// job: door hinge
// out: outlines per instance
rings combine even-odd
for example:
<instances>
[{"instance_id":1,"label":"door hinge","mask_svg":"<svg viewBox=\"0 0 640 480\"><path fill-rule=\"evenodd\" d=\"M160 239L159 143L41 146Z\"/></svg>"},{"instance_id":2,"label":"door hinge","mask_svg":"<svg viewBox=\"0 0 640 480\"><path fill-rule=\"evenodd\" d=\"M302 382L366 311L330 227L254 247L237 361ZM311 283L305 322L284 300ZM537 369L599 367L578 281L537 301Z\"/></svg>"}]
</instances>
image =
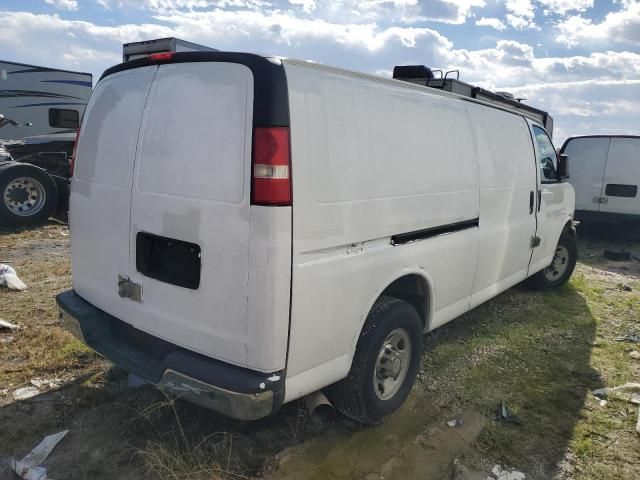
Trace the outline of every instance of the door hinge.
<instances>
[{"instance_id":1,"label":"door hinge","mask_svg":"<svg viewBox=\"0 0 640 480\"><path fill-rule=\"evenodd\" d=\"M603 196L594 196L593 199L593 203L603 204L607 204L608 202L608 198Z\"/></svg>"},{"instance_id":2,"label":"door hinge","mask_svg":"<svg viewBox=\"0 0 640 480\"><path fill-rule=\"evenodd\" d=\"M541 238L537 236L533 236L532 238L531 236L531 244L530 242L531 247L529 248L534 248L538 247L541 243Z\"/></svg>"},{"instance_id":3,"label":"door hinge","mask_svg":"<svg viewBox=\"0 0 640 480\"><path fill-rule=\"evenodd\" d=\"M134 301L142 303L142 285L132 282L129 277L120 275L118 275L118 292L120 297L124 298L128 298Z\"/></svg>"}]
</instances>

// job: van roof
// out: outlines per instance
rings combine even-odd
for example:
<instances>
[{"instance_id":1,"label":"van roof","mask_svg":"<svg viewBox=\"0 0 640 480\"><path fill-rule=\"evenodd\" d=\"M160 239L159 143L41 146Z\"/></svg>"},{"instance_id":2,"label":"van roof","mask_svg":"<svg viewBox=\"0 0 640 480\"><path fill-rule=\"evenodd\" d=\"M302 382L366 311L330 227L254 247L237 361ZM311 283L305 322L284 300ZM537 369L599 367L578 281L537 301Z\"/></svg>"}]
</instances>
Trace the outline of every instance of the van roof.
<instances>
[{"instance_id":1,"label":"van roof","mask_svg":"<svg viewBox=\"0 0 640 480\"><path fill-rule=\"evenodd\" d=\"M204 62L209 61L228 62L244 64L251 69L255 79L254 84L261 89L255 88L256 94L254 98L254 125L289 126L288 105L288 93L286 89L286 78L281 67L283 63L337 73L347 76L364 79L397 87L479 104L492 108L502 110L526 118L530 118L520 112L505 105L498 105L481 100L396 79L365 73L305 60L240 52L199 51L197 52L177 52L167 60L156 61L146 57L136 59L115 65L104 71L99 81L112 74L122 71L156 64L173 63ZM269 95L262 94L269 88L271 95L277 95L269 100ZM269 109L275 109L275 114L271 115ZM283 115L286 108L286 123ZM538 121L532 120L537 124L544 128Z\"/></svg>"}]
</instances>

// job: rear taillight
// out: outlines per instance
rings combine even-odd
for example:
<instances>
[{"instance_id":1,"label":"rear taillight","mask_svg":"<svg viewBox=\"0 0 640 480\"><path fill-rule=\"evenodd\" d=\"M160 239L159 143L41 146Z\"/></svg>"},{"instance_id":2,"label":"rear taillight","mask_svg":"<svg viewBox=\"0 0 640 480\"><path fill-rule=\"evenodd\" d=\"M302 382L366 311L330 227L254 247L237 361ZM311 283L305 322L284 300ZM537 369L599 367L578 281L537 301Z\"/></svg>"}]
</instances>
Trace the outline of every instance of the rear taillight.
<instances>
[{"instance_id":1,"label":"rear taillight","mask_svg":"<svg viewBox=\"0 0 640 480\"><path fill-rule=\"evenodd\" d=\"M281 206L291 205L292 201L291 184L289 131L288 127L255 127L253 134L253 167L252 190L252 203L260 205Z\"/></svg>"},{"instance_id":2,"label":"rear taillight","mask_svg":"<svg viewBox=\"0 0 640 480\"><path fill-rule=\"evenodd\" d=\"M78 139L80 134L80 127L78 127L75 139L71 158L70 159L70 175L73 176L75 164L75 162L77 150Z\"/></svg>"}]
</instances>

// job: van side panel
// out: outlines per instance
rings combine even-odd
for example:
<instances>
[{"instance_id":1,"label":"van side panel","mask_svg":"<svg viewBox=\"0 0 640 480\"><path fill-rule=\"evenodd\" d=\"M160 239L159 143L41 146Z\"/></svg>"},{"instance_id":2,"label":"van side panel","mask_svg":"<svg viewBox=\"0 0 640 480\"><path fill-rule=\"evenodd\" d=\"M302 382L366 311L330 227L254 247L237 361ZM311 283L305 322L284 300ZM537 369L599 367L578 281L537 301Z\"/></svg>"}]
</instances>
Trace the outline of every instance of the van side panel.
<instances>
[{"instance_id":1,"label":"van side panel","mask_svg":"<svg viewBox=\"0 0 640 480\"><path fill-rule=\"evenodd\" d=\"M600 212L640 215L640 138L614 138L611 141L604 174L603 189L603 194L606 198L606 203L601 204Z\"/></svg>"},{"instance_id":2,"label":"van side panel","mask_svg":"<svg viewBox=\"0 0 640 480\"><path fill-rule=\"evenodd\" d=\"M576 195L576 210L599 211L601 205L593 201L603 194L603 178L611 139L606 137L571 138L565 146L564 154L568 155L570 164L570 177L569 182L574 186Z\"/></svg>"},{"instance_id":3,"label":"van side panel","mask_svg":"<svg viewBox=\"0 0 640 480\"><path fill-rule=\"evenodd\" d=\"M346 376L361 329L369 310L384 288L401 276L410 273L422 276L430 287L432 316L428 328L433 328L467 310L477 259L477 227L473 225L465 229L393 246L392 236L479 218L478 170L468 116L462 102L353 75L285 62L290 99L293 186L293 230L292 305L286 399L290 400ZM326 373L306 382L302 378L309 369ZM329 370L321 366L329 362L335 367Z\"/></svg>"},{"instance_id":4,"label":"van side panel","mask_svg":"<svg viewBox=\"0 0 640 480\"><path fill-rule=\"evenodd\" d=\"M536 180L536 161L528 125L522 117L469 102L467 106L472 122L478 154L480 186L480 223L479 258L470 305L474 307L526 278L532 251L531 240L536 231L535 208L530 210L531 194L537 191Z\"/></svg>"},{"instance_id":5,"label":"van side panel","mask_svg":"<svg viewBox=\"0 0 640 480\"><path fill-rule=\"evenodd\" d=\"M291 207L269 207L252 205L250 215L249 270L247 328L247 366L260 371L270 372L285 369L288 338L291 277Z\"/></svg>"}]
</instances>

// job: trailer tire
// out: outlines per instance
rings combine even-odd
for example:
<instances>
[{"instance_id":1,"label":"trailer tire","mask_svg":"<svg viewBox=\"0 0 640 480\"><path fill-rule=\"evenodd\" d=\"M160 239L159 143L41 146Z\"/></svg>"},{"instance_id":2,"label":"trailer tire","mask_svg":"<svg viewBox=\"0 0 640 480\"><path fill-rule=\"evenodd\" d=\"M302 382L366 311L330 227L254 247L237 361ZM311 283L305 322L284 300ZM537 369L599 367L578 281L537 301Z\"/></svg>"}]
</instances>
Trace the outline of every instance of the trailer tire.
<instances>
[{"instance_id":1,"label":"trailer tire","mask_svg":"<svg viewBox=\"0 0 640 480\"><path fill-rule=\"evenodd\" d=\"M577 243L575 235L565 233L561 235L554 253L554 259L551 265L530 277L527 281L529 287L536 290L545 290L558 288L567 282L574 271L577 260Z\"/></svg>"},{"instance_id":2,"label":"trailer tire","mask_svg":"<svg viewBox=\"0 0 640 480\"><path fill-rule=\"evenodd\" d=\"M402 300L393 297L383 296L378 299L369 313L359 338L349 374L346 378L328 388L327 393L335 406L345 416L364 424L374 425L380 423L386 415L393 413L404 403L414 383L420 366L422 353L422 325L419 315L413 306Z\"/></svg>"},{"instance_id":3,"label":"trailer tire","mask_svg":"<svg viewBox=\"0 0 640 480\"><path fill-rule=\"evenodd\" d=\"M38 225L46 221L57 206L57 188L55 183L45 170L29 164L10 163L0 166L0 223L10 227L17 227Z\"/></svg>"}]
</instances>

